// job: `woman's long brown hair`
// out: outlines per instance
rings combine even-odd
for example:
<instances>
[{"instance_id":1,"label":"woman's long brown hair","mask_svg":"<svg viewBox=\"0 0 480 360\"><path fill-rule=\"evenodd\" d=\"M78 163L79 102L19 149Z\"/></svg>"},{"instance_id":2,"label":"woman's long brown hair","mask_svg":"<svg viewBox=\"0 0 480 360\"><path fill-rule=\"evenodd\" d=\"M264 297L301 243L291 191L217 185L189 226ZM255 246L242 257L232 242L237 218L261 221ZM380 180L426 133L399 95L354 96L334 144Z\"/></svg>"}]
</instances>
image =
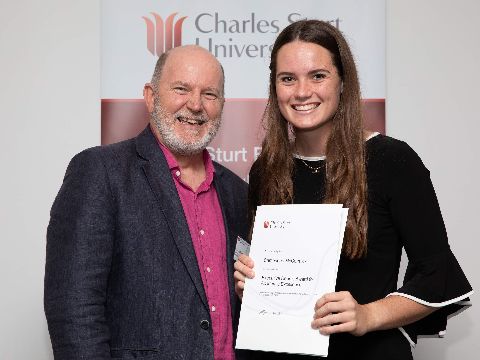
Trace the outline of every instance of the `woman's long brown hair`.
<instances>
[{"instance_id":1,"label":"woman's long brown hair","mask_svg":"<svg viewBox=\"0 0 480 360\"><path fill-rule=\"evenodd\" d=\"M317 44L329 50L334 64L343 83L343 87L338 108L332 120L332 130L326 146L326 188L325 203L340 203L349 208L349 212L342 253L351 259L363 258L367 250L367 195L365 145L361 108L360 88L355 63L347 42L339 30L325 22L317 20L303 20L291 24L279 34L272 49L270 68L270 77L269 98L263 117L266 134L262 144L262 151L254 166L261 176L255 190L258 204L284 204L291 203L293 199L293 187L292 178L294 164L292 146L288 130L288 123L281 113L277 102L276 89L277 53L282 46L293 41L303 41ZM250 204L250 211L254 211L255 204Z\"/></svg>"}]
</instances>

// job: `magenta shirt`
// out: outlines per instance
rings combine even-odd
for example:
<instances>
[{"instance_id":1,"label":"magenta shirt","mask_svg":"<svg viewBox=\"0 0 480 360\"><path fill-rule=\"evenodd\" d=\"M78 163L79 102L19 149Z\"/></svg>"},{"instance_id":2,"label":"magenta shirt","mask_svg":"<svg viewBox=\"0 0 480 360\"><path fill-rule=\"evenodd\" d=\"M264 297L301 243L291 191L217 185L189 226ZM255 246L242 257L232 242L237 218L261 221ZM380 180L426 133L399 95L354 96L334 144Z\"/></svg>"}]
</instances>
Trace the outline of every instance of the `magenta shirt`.
<instances>
[{"instance_id":1,"label":"magenta shirt","mask_svg":"<svg viewBox=\"0 0 480 360\"><path fill-rule=\"evenodd\" d=\"M204 287L209 305L213 335L214 355L214 360L235 360L233 345L232 323L226 260L226 241L225 230L222 213L215 188L212 184L215 170L208 152L204 149L203 156L206 173L206 178L195 193L188 185L182 183L180 169L172 153L164 145L159 142L160 147L164 153L185 213Z\"/></svg>"}]
</instances>

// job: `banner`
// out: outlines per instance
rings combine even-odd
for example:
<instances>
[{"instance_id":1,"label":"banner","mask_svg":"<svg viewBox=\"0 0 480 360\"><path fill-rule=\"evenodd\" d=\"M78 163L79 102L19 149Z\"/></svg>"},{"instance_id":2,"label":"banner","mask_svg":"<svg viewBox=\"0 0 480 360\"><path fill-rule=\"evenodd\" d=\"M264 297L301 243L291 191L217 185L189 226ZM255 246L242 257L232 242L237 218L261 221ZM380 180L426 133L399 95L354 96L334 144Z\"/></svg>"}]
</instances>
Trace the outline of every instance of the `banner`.
<instances>
[{"instance_id":1,"label":"banner","mask_svg":"<svg viewBox=\"0 0 480 360\"><path fill-rule=\"evenodd\" d=\"M333 0L297 0L291 3L270 0L258 1L248 0L240 2L213 1L201 2L172 0L168 2L143 0L135 1L103 0L101 14L102 28L101 43L101 140L102 144L117 142L137 135L148 124L148 115L143 99L143 85L150 81L158 56L167 50L179 45L196 44L207 49L219 59L225 69L225 89L226 99L220 131L208 148L212 158L230 169L246 180L250 166L259 153L263 134L261 119L268 95L268 85L270 53L273 42L280 31L292 22L302 19L317 19L328 21L342 31L349 43L357 63L361 85L366 128L385 133L385 0L345 0L340 2Z\"/></svg>"}]
</instances>

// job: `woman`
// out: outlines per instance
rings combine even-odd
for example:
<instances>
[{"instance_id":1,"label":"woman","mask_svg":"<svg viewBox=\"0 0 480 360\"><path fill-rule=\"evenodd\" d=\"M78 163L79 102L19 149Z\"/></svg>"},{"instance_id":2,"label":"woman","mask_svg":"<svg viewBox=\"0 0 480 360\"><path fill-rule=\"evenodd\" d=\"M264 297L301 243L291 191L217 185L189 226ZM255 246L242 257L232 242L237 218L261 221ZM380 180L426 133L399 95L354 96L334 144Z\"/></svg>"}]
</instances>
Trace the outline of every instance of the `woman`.
<instances>
[{"instance_id":1,"label":"woman","mask_svg":"<svg viewBox=\"0 0 480 360\"><path fill-rule=\"evenodd\" d=\"M419 334L441 334L446 328L447 316L466 304L472 289L449 247L445 229L429 173L415 152L405 143L386 136L364 130L362 126L360 91L357 73L351 52L342 34L334 27L322 21L306 20L291 24L280 33L272 49L269 100L264 116L266 133L261 154L252 167L250 174L249 207L252 224L257 205L264 204L311 203L340 203L350 209L337 278L336 292L322 296L312 310L312 328L323 334L330 334L329 359L412 359L411 348ZM242 297L245 278L254 276L252 259L242 255L235 265L235 286L238 297ZM409 263L403 287L396 289L402 247L407 251ZM299 355L258 353L252 356L262 359L304 358Z\"/></svg>"}]
</instances>

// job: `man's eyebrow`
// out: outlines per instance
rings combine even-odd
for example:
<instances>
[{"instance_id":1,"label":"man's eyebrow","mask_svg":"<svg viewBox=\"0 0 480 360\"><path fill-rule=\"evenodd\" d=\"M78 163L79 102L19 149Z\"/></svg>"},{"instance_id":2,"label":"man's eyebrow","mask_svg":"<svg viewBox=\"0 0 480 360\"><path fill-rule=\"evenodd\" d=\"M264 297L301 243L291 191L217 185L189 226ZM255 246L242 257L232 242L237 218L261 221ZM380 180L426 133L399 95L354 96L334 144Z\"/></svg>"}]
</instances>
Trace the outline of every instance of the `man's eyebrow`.
<instances>
[{"instance_id":1,"label":"man's eyebrow","mask_svg":"<svg viewBox=\"0 0 480 360\"><path fill-rule=\"evenodd\" d=\"M191 90L192 86L190 83L184 81L178 80L179 81L175 81L169 85L171 86L169 87L173 87L180 86L184 87ZM222 92L220 88L212 86L210 86L205 88L204 89L203 87L202 92L212 92L219 96L223 95L222 94Z\"/></svg>"},{"instance_id":2,"label":"man's eyebrow","mask_svg":"<svg viewBox=\"0 0 480 360\"><path fill-rule=\"evenodd\" d=\"M214 87L208 87L204 89L206 90L204 91L209 91L218 93L222 92L218 89L220 88Z\"/></svg>"},{"instance_id":3,"label":"man's eyebrow","mask_svg":"<svg viewBox=\"0 0 480 360\"><path fill-rule=\"evenodd\" d=\"M180 86L189 87L191 86L187 83L182 81L175 81L170 85L175 86Z\"/></svg>"}]
</instances>

